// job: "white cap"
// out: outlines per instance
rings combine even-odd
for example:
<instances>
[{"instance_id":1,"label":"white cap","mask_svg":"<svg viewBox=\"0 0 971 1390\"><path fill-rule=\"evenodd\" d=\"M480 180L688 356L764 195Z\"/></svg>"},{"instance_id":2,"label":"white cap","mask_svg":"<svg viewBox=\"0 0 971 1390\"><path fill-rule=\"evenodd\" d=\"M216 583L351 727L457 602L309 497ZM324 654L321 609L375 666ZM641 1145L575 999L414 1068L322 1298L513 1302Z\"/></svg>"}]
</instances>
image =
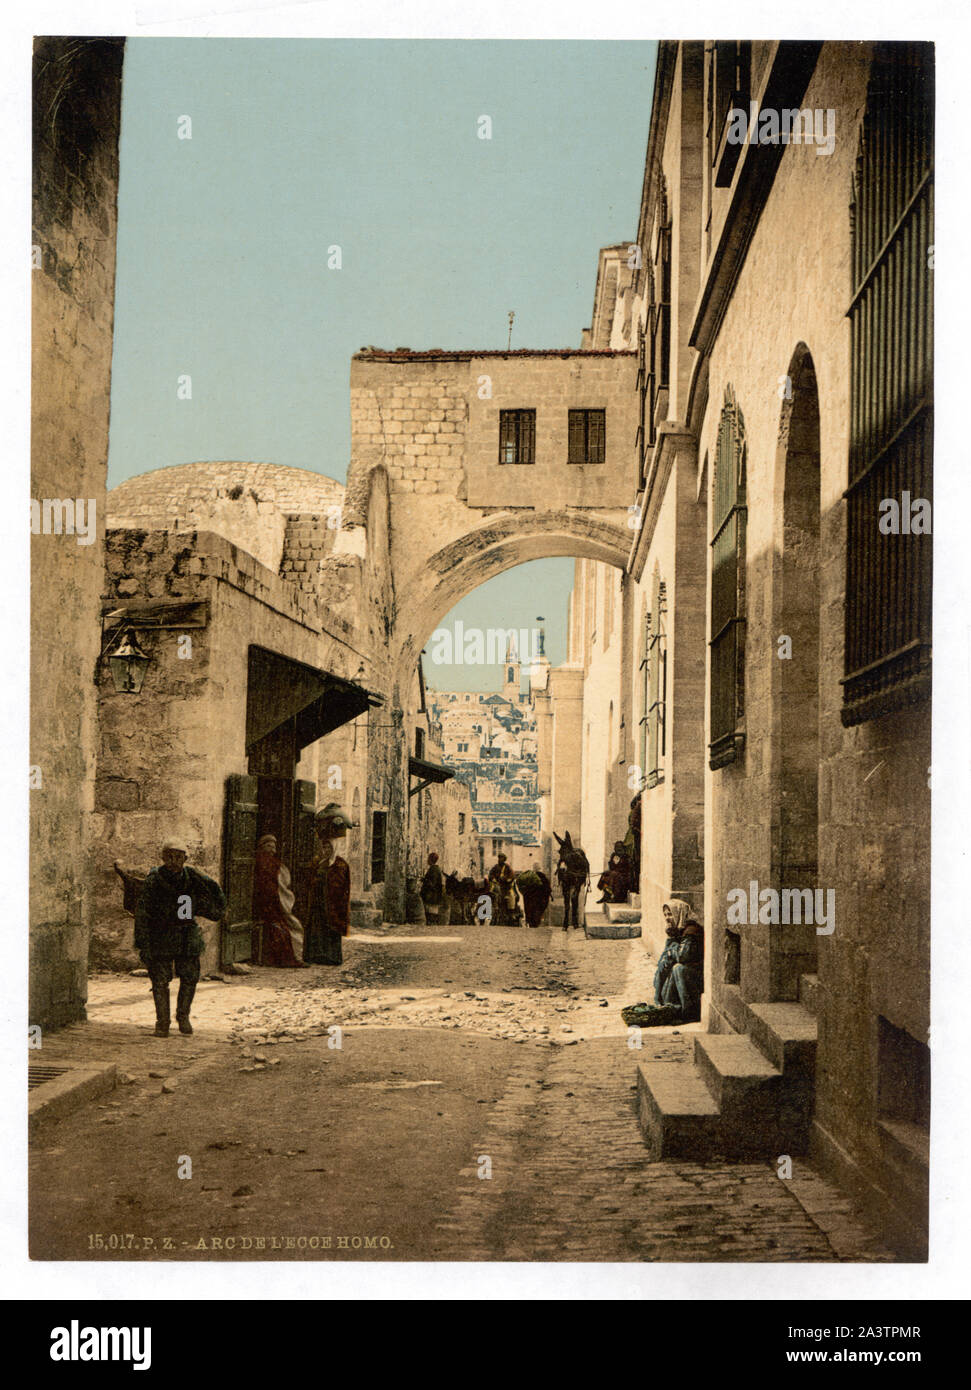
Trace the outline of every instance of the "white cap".
<instances>
[{"instance_id":1,"label":"white cap","mask_svg":"<svg viewBox=\"0 0 971 1390\"><path fill-rule=\"evenodd\" d=\"M176 851L188 856L188 850L186 842L178 836L169 836L163 841L162 850L164 852L168 850Z\"/></svg>"}]
</instances>

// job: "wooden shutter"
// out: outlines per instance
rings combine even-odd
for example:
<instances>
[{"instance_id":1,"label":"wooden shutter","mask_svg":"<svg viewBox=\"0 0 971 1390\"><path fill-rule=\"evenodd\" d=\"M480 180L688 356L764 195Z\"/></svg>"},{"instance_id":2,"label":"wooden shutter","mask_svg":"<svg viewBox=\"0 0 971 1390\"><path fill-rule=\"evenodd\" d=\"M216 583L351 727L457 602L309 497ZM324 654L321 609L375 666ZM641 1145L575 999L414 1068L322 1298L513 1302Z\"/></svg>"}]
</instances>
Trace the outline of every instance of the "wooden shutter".
<instances>
[{"instance_id":1,"label":"wooden shutter","mask_svg":"<svg viewBox=\"0 0 971 1390\"><path fill-rule=\"evenodd\" d=\"M246 775L234 774L227 778L223 851L223 880L227 903L227 912L222 931L220 959L223 966L239 959L249 959L251 952L252 903L258 814L258 778Z\"/></svg>"},{"instance_id":2,"label":"wooden shutter","mask_svg":"<svg viewBox=\"0 0 971 1390\"><path fill-rule=\"evenodd\" d=\"M533 464L535 455L535 411L531 410L519 411L520 421L519 455L517 462L524 464Z\"/></svg>"},{"instance_id":3,"label":"wooden shutter","mask_svg":"<svg viewBox=\"0 0 971 1390\"><path fill-rule=\"evenodd\" d=\"M599 465L605 461L605 410L593 410L588 413L587 461Z\"/></svg>"},{"instance_id":4,"label":"wooden shutter","mask_svg":"<svg viewBox=\"0 0 971 1390\"><path fill-rule=\"evenodd\" d=\"M295 895L294 914L301 923L306 923L310 884L310 877L318 846L315 830L316 783L297 779L294 784L294 806L293 863L290 867L292 887Z\"/></svg>"},{"instance_id":5,"label":"wooden shutter","mask_svg":"<svg viewBox=\"0 0 971 1390\"><path fill-rule=\"evenodd\" d=\"M745 475L745 444L743 419L729 387L721 415L714 471L711 605L710 614L710 735L709 762L713 770L734 760L745 739L740 727L744 708Z\"/></svg>"},{"instance_id":6,"label":"wooden shutter","mask_svg":"<svg viewBox=\"0 0 971 1390\"><path fill-rule=\"evenodd\" d=\"M572 464L581 464L586 462L585 413L581 410L569 410L568 415L568 462Z\"/></svg>"}]
</instances>

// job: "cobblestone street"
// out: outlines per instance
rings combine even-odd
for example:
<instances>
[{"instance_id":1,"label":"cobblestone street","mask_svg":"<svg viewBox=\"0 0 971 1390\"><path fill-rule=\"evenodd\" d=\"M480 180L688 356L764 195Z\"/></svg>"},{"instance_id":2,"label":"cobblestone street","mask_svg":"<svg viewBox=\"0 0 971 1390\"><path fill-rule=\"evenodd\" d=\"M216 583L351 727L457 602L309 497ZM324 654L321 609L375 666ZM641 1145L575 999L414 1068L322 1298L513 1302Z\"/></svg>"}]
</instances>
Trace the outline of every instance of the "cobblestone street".
<instances>
[{"instance_id":1,"label":"cobblestone street","mask_svg":"<svg viewBox=\"0 0 971 1390\"><path fill-rule=\"evenodd\" d=\"M44 1038L43 1061L114 1062L124 1077L121 1087L72 1115L40 1124L32 1145L32 1256L43 1259L332 1259L647 1261L880 1261L892 1258L839 1194L798 1158L788 1182L763 1163L650 1163L635 1117L636 1064L655 1057L689 1062L693 1027L647 1033L642 1050L630 1049L619 1007L649 997L653 964L641 941L587 941L581 932L478 927L385 928L349 937L342 969L264 970L199 985L192 1038L155 1039L148 981L133 976L99 975L90 981L89 1021ZM189 1156L192 1179L177 1175Z\"/></svg>"}]
</instances>

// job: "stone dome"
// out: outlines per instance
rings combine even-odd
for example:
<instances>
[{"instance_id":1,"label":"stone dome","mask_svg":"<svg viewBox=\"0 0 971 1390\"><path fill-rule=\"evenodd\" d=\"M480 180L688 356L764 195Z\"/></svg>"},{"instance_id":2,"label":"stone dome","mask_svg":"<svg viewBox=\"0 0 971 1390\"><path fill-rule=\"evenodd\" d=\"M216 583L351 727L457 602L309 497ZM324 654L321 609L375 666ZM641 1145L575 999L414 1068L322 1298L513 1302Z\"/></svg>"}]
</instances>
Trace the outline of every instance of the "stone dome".
<instances>
[{"instance_id":1,"label":"stone dome","mask_svg":"<svg viewBox=\"0 0 971 1390\"><path fill-rule=\"evenodd\" d=\"M107 496L108 525L113 527L137 525L151 529L153 524L168 528L189 509L191 505L219 499L240 500L247 496L256 503L271 503L283 515L326 513L327 508L342 503L345 485L327 476L310 470L267 463L245 462L198 462L160 468L129 478L110 490Z\"/></svg>"},{"instance_id":2,"label":"stone dome","mask_svg":"<svg viewBox=\"0 0 971 1390\"><path fill-rule=\"evenodd\" d=\"M242 462L203 462L157 468L124 481L107 493L107 529L116 529L214 532L245 551L277 573L288 549L300 543L322 554L332 548L336 529L328 524L328 511L343 504L345 489L342 483L314 471L266 463ZM288 528L294 533L288 542Z\"/></svg>"}]
</instances>

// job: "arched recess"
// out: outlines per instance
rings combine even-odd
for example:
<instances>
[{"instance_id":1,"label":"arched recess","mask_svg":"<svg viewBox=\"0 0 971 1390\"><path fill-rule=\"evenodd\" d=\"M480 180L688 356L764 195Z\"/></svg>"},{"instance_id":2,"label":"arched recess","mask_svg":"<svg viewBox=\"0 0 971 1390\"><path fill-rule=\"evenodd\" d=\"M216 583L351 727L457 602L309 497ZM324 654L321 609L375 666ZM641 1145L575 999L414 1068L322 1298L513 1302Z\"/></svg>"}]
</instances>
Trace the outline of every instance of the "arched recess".
<instances>
[{"instance_id":1,"label":"arched recess","mask_svg":"<svg viewBox=\"0 0 971 1390\"><path fill-rule=\"evenodd\" d=\"M820 427L818 393L814 364L807 345L798 344L787 372L790 397L783 400L777 449L773 623L777 646L773 662L772 759L772 882L779 891L817 889L818 860L820 524ZM800 975L816 970L816 926L792 922L773 928L770 946L770 985L773 999L797 999Z\"/></svg>"}]
</instances>

